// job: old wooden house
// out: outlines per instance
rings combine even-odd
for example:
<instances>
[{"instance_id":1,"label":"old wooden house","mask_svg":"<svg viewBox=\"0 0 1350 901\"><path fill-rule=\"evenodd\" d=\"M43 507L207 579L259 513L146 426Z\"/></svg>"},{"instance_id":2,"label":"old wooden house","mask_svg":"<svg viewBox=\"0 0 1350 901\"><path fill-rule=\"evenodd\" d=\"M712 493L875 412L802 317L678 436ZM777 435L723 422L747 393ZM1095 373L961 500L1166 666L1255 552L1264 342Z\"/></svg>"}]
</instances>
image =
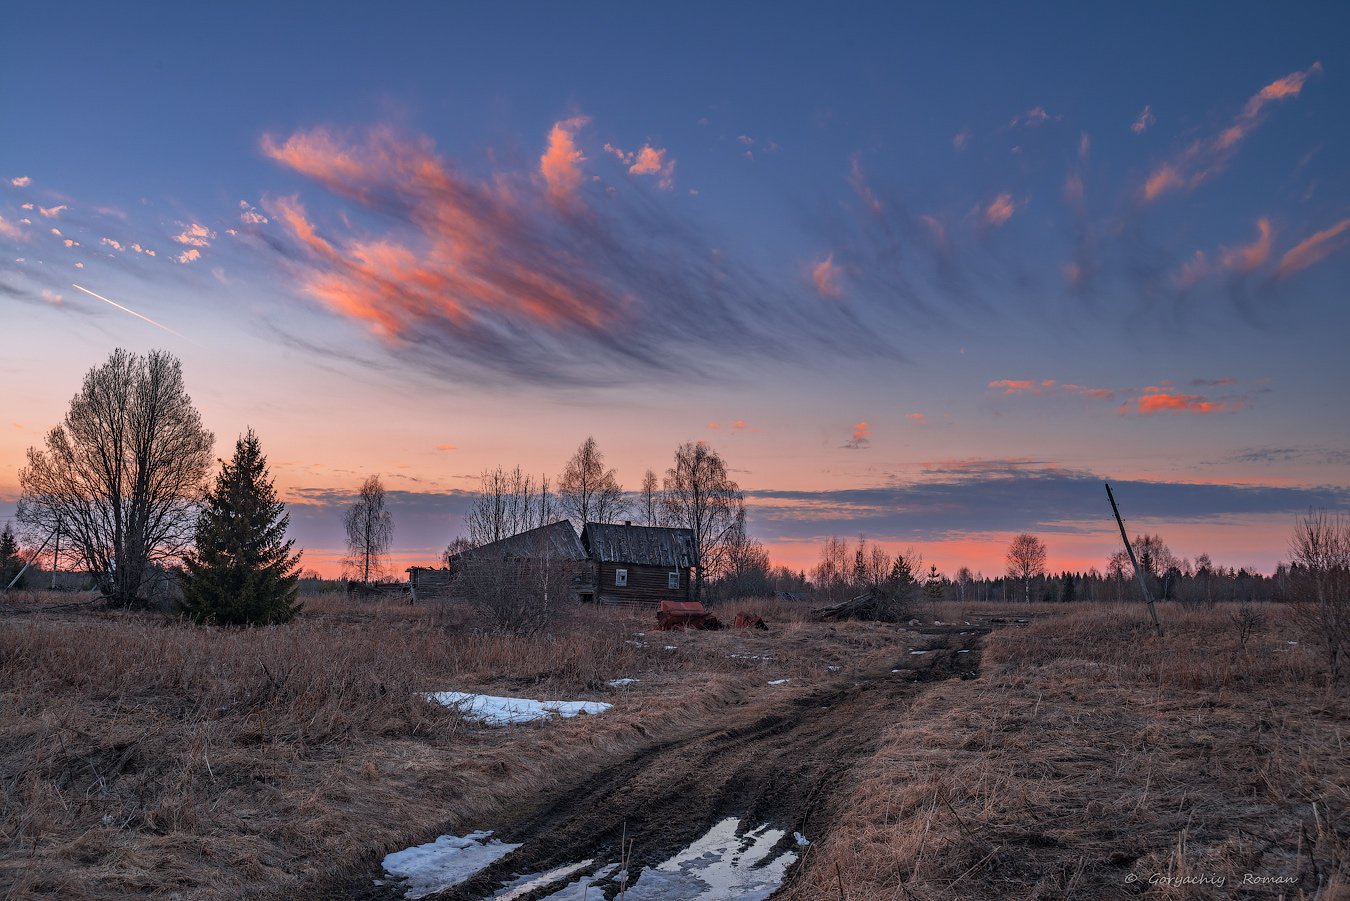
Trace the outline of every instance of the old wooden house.
<instances>
[{"instance_id":1,"label":"old wooden house","mask_svg":"<svg viewBox=\"0 0 1350 901\"><path fill-rule=\"evenodd\" d=\"M593 582L590 598L600 603L656 604L663 600L688 600L692 598L692 571L699 566L692 529L639 526L629 523L585 523L580 540L590 562Z\"/></svg>"}]
</instances>

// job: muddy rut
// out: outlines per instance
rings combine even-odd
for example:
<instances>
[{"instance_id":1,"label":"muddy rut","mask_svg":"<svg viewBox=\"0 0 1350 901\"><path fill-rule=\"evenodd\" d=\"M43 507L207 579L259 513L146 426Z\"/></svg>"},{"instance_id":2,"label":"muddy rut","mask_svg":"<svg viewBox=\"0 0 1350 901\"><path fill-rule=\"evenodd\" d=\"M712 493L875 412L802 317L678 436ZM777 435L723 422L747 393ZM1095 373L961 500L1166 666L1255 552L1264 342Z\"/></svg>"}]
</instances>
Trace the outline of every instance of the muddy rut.
<instances>
[{"instance_id":1,"label":"muddy rut","mask_svg":"<svg viewBox=\"0 0 1350 901\"><path fill-rule=\"evenodd\" d=\"M496 838L522 846L466 882L434 896L439 899L481 899L518 873L538 873L590 858L619 862L625 846L630 875L667 859L726 817L738 817L746 827L769 823L783 830L782 849L795 844L794 831L814 840L822 839L852 785L851 770L876 752L883 731L900 718L927 684L950 678L970 678L978 673L981 640L989 629L976 626L936 626L915 630L926 637L931 650L919 656L900 650L891 670L818 689L750 722L740 722L650 747L613 766L501 810L475 828L492 830ZM381 872L338 886L323 887L345 898L390 899L402 897L395 887L371 885Z\"/></svg>"}]
</instances>

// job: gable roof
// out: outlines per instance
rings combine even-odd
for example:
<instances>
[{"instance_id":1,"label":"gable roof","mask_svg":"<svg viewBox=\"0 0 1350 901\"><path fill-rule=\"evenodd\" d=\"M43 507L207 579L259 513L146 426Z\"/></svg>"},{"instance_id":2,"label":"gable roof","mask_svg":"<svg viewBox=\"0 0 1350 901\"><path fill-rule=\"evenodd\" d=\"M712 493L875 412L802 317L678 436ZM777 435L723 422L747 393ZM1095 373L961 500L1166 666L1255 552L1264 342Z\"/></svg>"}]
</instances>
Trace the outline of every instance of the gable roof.
<instances>
[{"instance_id":1,"label":"gable roof","mask_svg":"<svg viewBox=\"0 0 1350 901\"><path fill-rule=\"evenodd\" d=\"M587 555L570 521L566 519L520 533L455 555L450 558L452 563L467 556L478 556L494 559L535 559L547 557L557 560L574 561L587 560Z\"/></svg>"},{"instance_id":2,"label":"gable roof","mask_svg":"<svg viewBox=\"0 0 1350 901\"><path fill-rule=\"evenodd\" d=\"M594 561L682 568L698 565L693 533L691 529L640 526L608 523L585 523L580 541Z\"/></svg>"}]
</instances>

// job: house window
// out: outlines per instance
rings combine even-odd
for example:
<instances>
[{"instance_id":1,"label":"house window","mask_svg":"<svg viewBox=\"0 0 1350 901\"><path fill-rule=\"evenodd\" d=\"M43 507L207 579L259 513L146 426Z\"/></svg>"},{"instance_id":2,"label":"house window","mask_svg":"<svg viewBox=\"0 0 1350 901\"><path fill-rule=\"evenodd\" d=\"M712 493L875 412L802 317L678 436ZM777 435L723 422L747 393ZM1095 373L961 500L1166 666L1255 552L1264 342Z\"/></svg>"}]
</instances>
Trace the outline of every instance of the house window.
<instances>
[{"instance_id":1,"label":"house window","mask_svg":"<svg viewBox=\"0 0 1350 901\"><path fill-rule=\"evenodd\" d=\"M615 574L615 587L626 587L628 584L628 569L616 569Z\"/></svg>"},{"instance_id":2,"label":"house window","mask_svg":"<svg viewBox=\"0 0 1350 901\"><path fill-rule=\"evenodd\" d=\"M678 571L672 571L667 573L667 587L671 590L677 590L680 586L680 577Z\"/></svg>"}]
</instances>

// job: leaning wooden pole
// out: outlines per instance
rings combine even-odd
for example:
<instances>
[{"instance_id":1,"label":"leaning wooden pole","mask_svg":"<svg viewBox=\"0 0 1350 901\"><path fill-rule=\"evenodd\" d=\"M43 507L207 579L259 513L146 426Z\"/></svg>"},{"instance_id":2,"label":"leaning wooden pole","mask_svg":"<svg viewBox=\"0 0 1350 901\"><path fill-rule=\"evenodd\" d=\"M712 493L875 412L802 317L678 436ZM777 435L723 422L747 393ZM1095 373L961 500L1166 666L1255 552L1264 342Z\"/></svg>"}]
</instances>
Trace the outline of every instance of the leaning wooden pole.
<instances>
[{"instance_id":1,"label":"leaning wooden pole","mask_svg":"<svg viewBox=\"0 0 1350 901\"><path fill-rule=\"evenodd\" d=\"M1155 606L1148 589L1145 576L1138 562L1125 528L1109 483L1104 483L1108 497L1128 555L1133 567L1157 634L1162 637L1163 630L1157 615Z\"/></svg>"}]
</instances>

